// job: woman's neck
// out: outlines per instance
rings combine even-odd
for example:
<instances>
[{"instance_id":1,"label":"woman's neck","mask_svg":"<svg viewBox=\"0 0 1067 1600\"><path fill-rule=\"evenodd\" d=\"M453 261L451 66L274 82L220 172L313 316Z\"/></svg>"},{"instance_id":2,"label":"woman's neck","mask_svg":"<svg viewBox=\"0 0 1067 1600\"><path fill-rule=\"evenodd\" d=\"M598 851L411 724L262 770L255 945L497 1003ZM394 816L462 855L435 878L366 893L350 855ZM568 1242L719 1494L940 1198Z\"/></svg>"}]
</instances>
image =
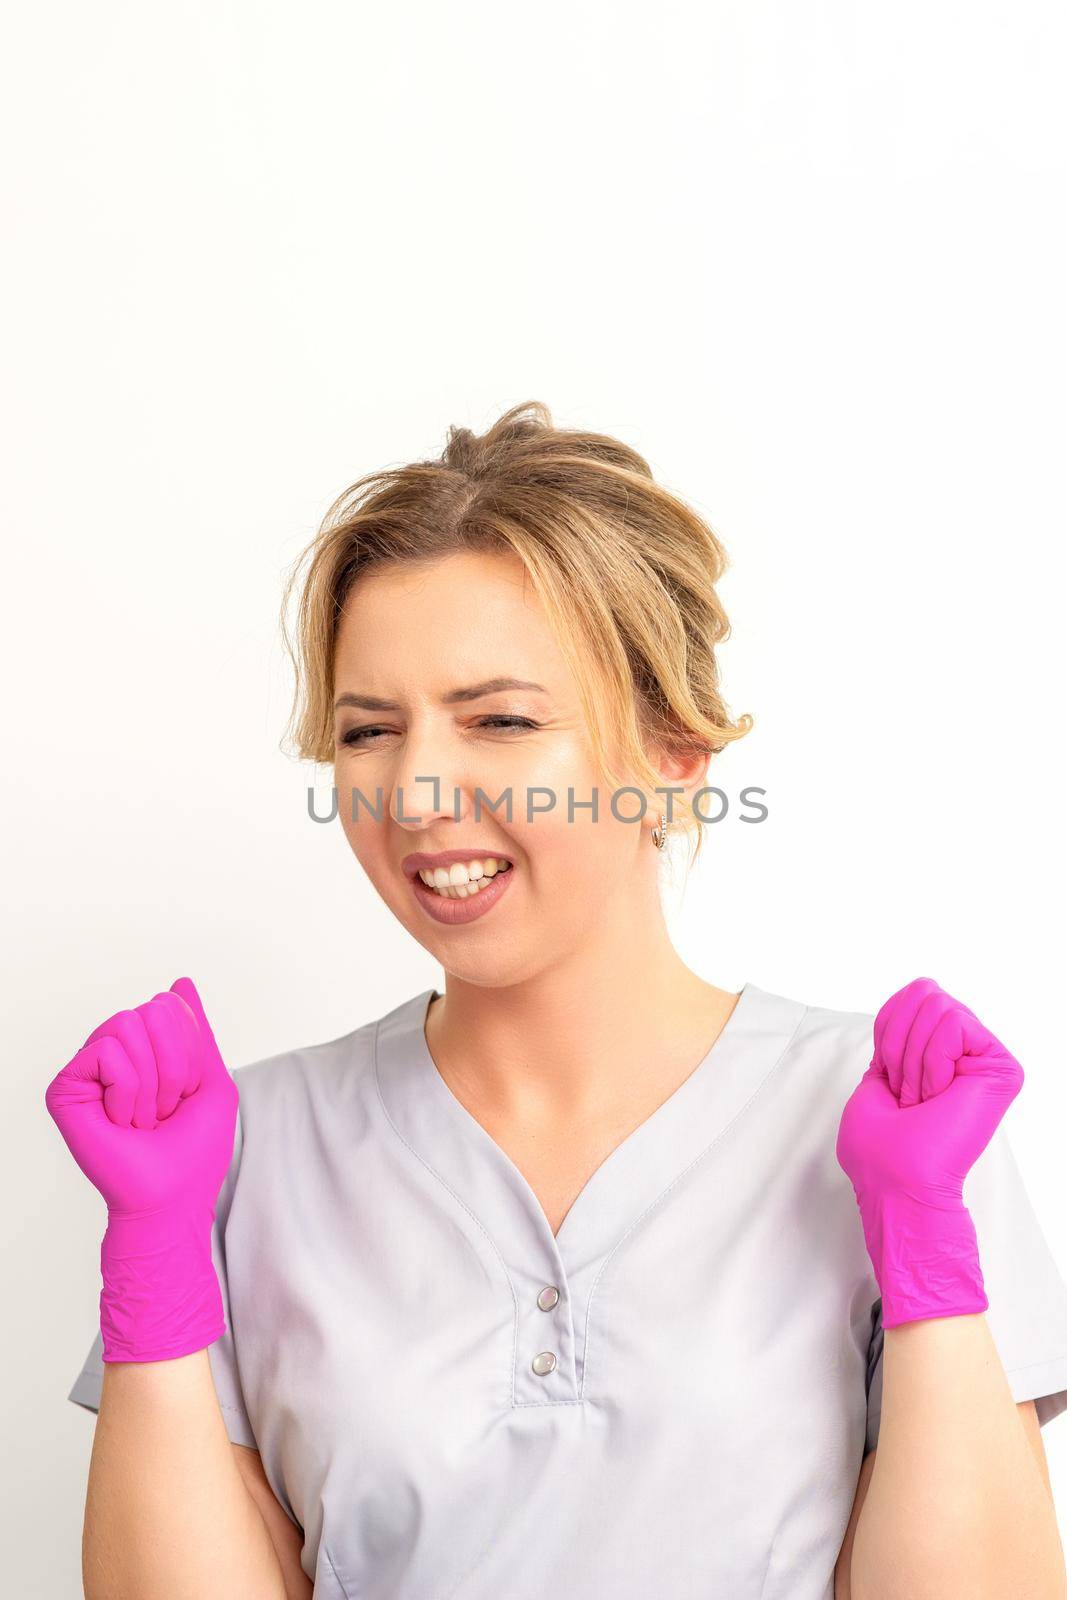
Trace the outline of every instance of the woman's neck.
<instances>
[{"instance_id":1,"label":"woman's neck","mask_svg":"<svg viewBox=\"0 0 1067 1600\"><path fill-rule=\"evenodd\" d=\"M737 994L706 982L684 965L663 931L663 941L635 956L593 962L589 948L527 981L505 986L476 985L449 976L445 995L432 1003L426 1020L426 1039L439 1073L462 1102L496 1124L610 1118L619 1110L663 1089L668 1094L705 1056L736 1004Z\"/></svg>"}]
</instances>

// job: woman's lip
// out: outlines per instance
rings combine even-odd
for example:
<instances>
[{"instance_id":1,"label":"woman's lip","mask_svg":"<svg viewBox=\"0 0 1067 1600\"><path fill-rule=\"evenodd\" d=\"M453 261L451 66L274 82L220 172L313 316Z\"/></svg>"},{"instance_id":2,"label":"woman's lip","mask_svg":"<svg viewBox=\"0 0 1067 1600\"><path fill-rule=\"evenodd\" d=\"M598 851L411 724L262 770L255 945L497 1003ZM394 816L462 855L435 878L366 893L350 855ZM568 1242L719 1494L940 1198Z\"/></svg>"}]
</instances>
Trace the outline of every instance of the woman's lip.
<instances>
[{"instance_id":1,"label":"woman's lip","mask_svg":"<svg viewBox=\"0 0 1067 1600\"><path fill-rule=\"evenodd\" d=\"M496 873L491 884L475 894L460 898L443 896L428 887L417 874L410 880L416 899L421 907L437 922L448 925L471 922L485 915L501 900L515 874L514 866Z\"/></svg>"}]
</instances>

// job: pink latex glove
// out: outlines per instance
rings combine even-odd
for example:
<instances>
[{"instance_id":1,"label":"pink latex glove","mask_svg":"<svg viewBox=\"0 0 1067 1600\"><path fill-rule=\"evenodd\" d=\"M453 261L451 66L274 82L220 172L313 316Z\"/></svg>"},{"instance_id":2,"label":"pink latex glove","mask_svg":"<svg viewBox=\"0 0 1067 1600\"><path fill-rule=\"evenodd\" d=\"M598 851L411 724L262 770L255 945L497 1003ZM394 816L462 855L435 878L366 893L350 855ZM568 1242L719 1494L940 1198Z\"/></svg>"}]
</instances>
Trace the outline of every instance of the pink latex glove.
<instances>
[{"instance_id":1,"label":"pink latex glove","mask_svg":"<svg viewBox=\"0 0 1067 1600\"><path fill-rule=\"evenodd\" d=\"M882 1297L882 1323L887 1328L910 1321L985 1311L988 1307L973 1220L962 1199L963 1182L1023 1084L1023 1067L972 1013L929 978L917 978L893 995L880 1009L875 1020L873 1059L843 1109L836 1144L837 1160L851 1180L859 1206L866 1243Z\"/></svg>"},{"instance_id":2,"label":"pink latex glove","mask_svg":"<svg viewBox=\"0 0 1067 1600\"><path fill-rule=\"evenodd\" d=\"M144 1004L117 1013L99 1025L46 1089L45 1103L77 1163L107 1202L108 1220L100 1251L102 1286L100 1309L104 1361L142 1362L173 1358L206 1347L226 1331L222 1300L211 1252L211 1234L218 1194L232 1158L239 1092L221 1057L193 982L184 976Z\"/></svg>"}]
</instances>

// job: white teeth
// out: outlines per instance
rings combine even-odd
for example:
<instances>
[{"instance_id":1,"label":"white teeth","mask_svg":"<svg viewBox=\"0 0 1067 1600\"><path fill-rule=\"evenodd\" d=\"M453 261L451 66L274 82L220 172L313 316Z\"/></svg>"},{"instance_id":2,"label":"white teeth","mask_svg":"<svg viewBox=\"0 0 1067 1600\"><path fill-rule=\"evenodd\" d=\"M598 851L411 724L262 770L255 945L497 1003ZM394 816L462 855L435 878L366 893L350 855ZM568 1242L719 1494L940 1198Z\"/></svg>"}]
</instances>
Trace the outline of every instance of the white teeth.
<instances>
[{"instance_id":1,"label":"white teeth","mask_svg":"<svg viewBox=\"0 0 1067 1600\"><path fill-rule=\"evenodd\" d=\"M503 858L489 857L464 863L456 862L447 868L419 869L419 876L426 885L446 897L465 898L478 893L490 883L499 871L510 870L511 864Z\"/></svg>"}]
</instances>

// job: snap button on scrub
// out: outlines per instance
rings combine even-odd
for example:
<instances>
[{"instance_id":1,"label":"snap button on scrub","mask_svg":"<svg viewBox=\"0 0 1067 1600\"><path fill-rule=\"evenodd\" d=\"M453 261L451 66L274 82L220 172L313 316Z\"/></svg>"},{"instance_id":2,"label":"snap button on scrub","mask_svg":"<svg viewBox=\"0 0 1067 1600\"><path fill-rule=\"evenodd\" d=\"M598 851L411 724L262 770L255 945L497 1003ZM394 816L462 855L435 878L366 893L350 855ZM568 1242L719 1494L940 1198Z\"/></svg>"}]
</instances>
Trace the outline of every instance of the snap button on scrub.
<instances>
[{"instance_id":1,"label":"snap button on scrub","mask_svg":"<svg viewBox=\"0 0 1067 1600\"><path fill-rule=\"evenodd\" d=\"M540 1291L537 1297L537 1305L544 1311L551 1310L558 1302L560 1297L558 1289L553 1286L547 1286Z\"/></svg>"},{"instance_id":2,"label":"snap button on scrub","mask_svg":"<svg viewBox=\"0 0 1067 1600\"><path fill-rule=\"evenodd\" d=\"M556 1356L551 1352L541 1352L536 1355L531 1363L533 1371L540 1377L549 1373L556 1367Z\"/></svg>"}]
</instances>

